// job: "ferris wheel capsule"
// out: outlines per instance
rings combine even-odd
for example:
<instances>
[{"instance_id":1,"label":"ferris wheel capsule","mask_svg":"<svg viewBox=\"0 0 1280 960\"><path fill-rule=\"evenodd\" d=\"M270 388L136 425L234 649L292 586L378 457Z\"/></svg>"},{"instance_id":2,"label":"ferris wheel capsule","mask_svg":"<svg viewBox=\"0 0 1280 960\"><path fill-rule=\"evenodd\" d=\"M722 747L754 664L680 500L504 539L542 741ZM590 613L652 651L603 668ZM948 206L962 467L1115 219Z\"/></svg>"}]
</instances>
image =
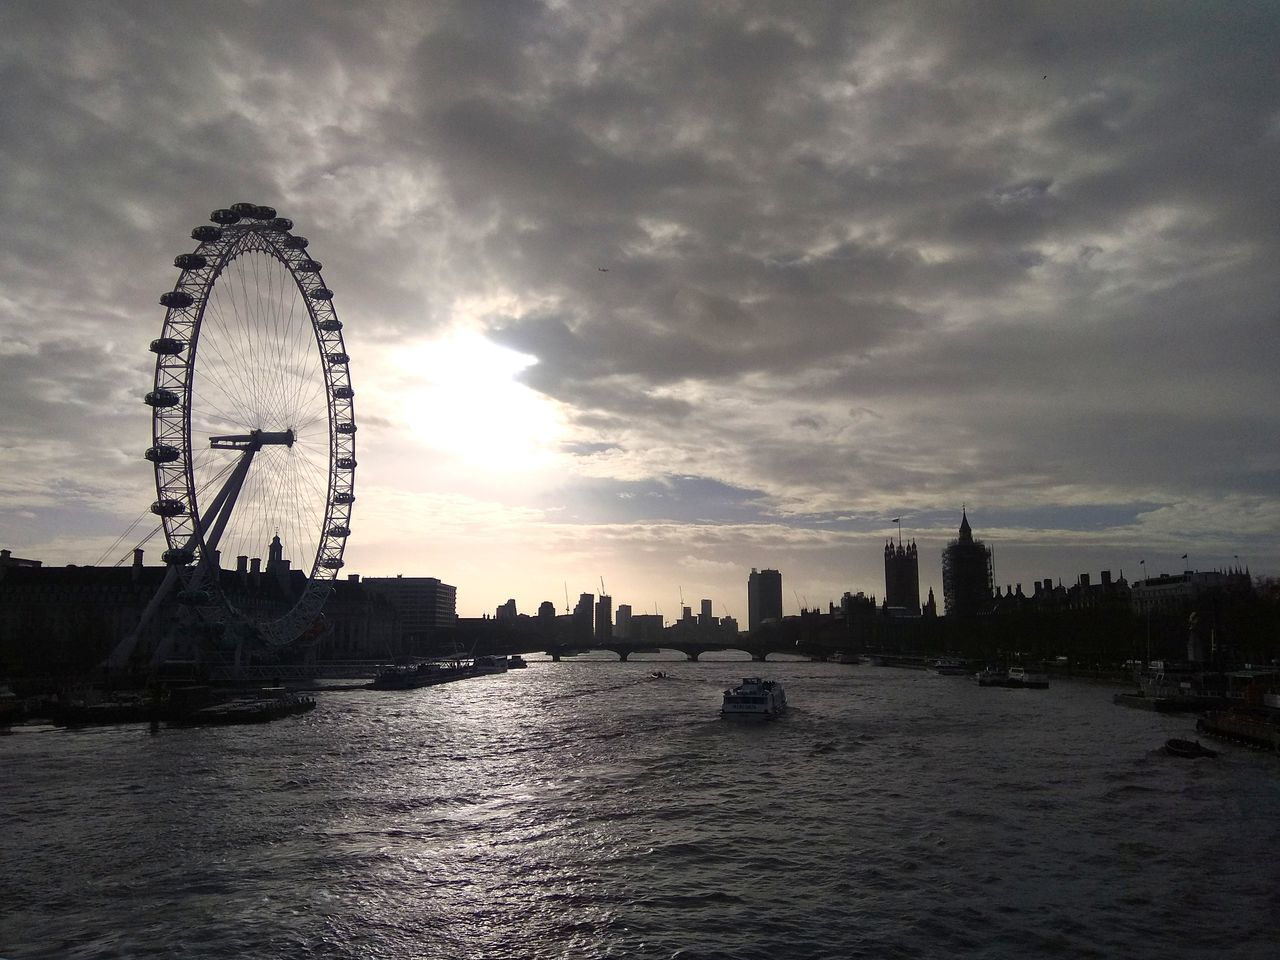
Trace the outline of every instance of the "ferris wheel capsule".
<instances>
[{"instance_id":1,"label":"ferris wheel capsule","mask_svg":"<svg viewBox=\"0 0 1280 960\"><path fill-rule=\"evenodd\" d=\"M173 263L175 267L184 270L202 270L207 264L207 259L203 255L192 253L186 253L175 257Z\"/></svg>"},{"instance_id":2,"label":"ferris wheel capsule","mask_svg":"<svg viewBox=\"0 0 1280 960\"><path fill-rule=\"evenodd\" d=\"M190 294L183 291L169 291L161 295L159 299L160 304L166 307L184 309L193 305L194 299Z\"/></svg>"},{"instance_id":3,"label":"ferris wheel capsule","mask_svg":"<svg viewBox=\"0 0 1280 960\"><path fill-rule=\"evenodd\" d=\"M180 458L181 454L179 450L171 445L163 444L158 444L147 449L144 455L144 458L154 463L171 463L176 461Z\"/></svg>"}]
</instances>

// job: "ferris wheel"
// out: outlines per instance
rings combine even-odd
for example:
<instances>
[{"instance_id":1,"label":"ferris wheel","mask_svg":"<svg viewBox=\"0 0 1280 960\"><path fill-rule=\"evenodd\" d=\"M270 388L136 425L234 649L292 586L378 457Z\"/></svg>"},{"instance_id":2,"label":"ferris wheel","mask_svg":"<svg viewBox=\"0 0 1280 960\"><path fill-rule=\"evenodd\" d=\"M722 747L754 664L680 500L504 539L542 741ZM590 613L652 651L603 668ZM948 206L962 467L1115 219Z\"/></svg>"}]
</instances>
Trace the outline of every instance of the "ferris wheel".
<instances>
[{"instance_id":1,"label":"ferris wheel","mask_svg":"<svg viewBox=\"0 0 1280 960\"><path fill-rule=\"evenodd\" d=\"M159 301L167 310L160 336L149 344L156 361L153 389L143 399L152 408L153 444L144 455L154 466L156 498L150 509L161 519L167 544L165 583L152 606L176 589L179 602L198 610L203 618L250 628L255 642L277 647L293 642L315 623L343 562L354 500L356 426L349 357L329 290L303 236L293 234L293 223L268 206L239 203L212 212L211 223L191 230L197 248L174 259L179 280ZM268 551L268 572L283 573L293 584L272 604L234 602L220 586L232 556L239 570ZM124 664L142 627L113 653L111 663Z\"/></svg>"}]
</instances>

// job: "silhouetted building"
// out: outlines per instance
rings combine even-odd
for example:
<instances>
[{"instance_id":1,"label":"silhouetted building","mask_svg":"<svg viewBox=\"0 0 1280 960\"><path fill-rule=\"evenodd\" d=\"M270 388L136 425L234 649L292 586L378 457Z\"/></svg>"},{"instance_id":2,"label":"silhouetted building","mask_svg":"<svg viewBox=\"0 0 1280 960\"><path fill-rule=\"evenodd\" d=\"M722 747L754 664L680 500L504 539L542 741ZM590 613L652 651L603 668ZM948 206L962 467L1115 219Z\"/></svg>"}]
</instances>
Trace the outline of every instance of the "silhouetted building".
<instances>
[{"instance_id":1,"label":"silhouetted building","mask_svg":"<svg viewBox=\"0 0 1280 960\"><path fill-rule=\"evenodd\" d=\"M0 568L9 567L40 567L43 561L14 557L9 549L0 549ZM137 555L141 551L135 551L135 559Z\"/></svg>"},{"instance_id":2,"label":"silhouetted building","mask_svg":"<svg viewBox=\"0 0 1280 960\"><path fill-rule=\"evenodd\" d=\"M588 640L594 636L593 629L594 618L593 613L594 595L590 593L581 593L572 615L573 631L574 638L580 640Z\"/></svg>"},{"instance_id":3,"label":"silhouetted building","mask_svg":"<svg viewBox=\"0 0 1280 960\"><path fill-rule=\"evenodd\" d=\"M1248 570L1237 567L1227 571L1187 571L1177 575L1162 574L1157 577L1136 581L1132 586L1130 593L1133 608L1138 612L1159 611L1180 613L1192 610L1203 597L1218 594L1248 595L1252 590L1252 579Z\"/></svg>"},{"instance_id":4,"label":"silhouetted building","mask_svg":"<svg viewBox=\"0 0 1280 960\"><path fill-rule=\"evenodd\" d=\"M435 577L406 577L399 575L395 577L364 577L365 588L386 598L398 613L402 638L421 639L436 629L453 626L456 619L456 587L442 582Z\"/></svg>"},{"instance_id":5,"label":"silhouetted building","mask_svg":"<svg viewBox=\"0 0 1280 960\"><path fill-rule=\"evenodd\" d=\"M37 562L0 563L0 673L41 676L96 670L123 638L138 630L141 616L165 579L166 566L144 567L142 549L136 549L131 567L44 566ZM366 659L387 657L396 651L398 614L389 602L362 584L357 574L334 582L315 631L283 655L295 659ZM234 571L217 571L219 588L232 608L255 621L279 617L295 604L306 583L306 575L296 570L279 575L284 566L278 562L274 573L262 570L258 558L245 558ZM208 645L214 638L185 628L176 633L174 614L181 604L172 597L140 632L129 667L143 668L166 636L172 637L166 659L217 661L226 653Z\"/></svg>"},{"instance_id":6,"label":"silhouetted building","mask_svg":"<svg viewBox=\"0 0 1280 960\"><path fill-rule=\"evenodd\" d=\"M595 606L595 638L601 640L608 640L612 638L613 631L612 618L612 596L601 594Z\"/></svg>"},{"instance_id":7,"label":"silhouetted building","mask_svg":"<svg viewBox=\"0 0 1280 960\"><path fill-rule=\"evenodd\" d=\"M633 614L630 619L630 628L631 634L629 639L659 643L663 638L664 625L662 616L658 614Z\"/></svg>"},{"instance_id":8,"label":"silhouetted building","mask_svg":"<svg viewBox=\"0 0 1280 960\"><path fill-rule=\"evenodd\" d=\"M627 639L631 637L631 630L632 608L630 604L620 604L617 609L617 613L614 634L617 638Z\"/></svg>"},{"instance_id":9,"label":"silhouetted building","mask_svg":"<svg viewBox=\"0 0 1280 960\"><path fill-rule=\"evenodd\" d=\"M991 551L982 541L974 539L966 513L962 511L962 518L958 538L950 542L943 552L942 559L943 588L945 612L948 617L972 617L986 609L993 599L993 572Z\"/></svg>"},{"instance_id":10,"label":"silhouetted building","mask_svg":"<svg viewBox=\"0 0 1280 960\"><path fill-rule=\"evenodd\" d=\"M552 601L546 600L539 605L538 612L538 618L541 620L549 620L553 621L556 617L555 608Z\"/></svg>"},{"instance_id":11,"label":"silhouetted building","mask_svg":"<svg viewBox=\"0 0 1280 960\"><path fill-rule=\"evenodd\" d=\"M748 631L754 633L767 621L781 621L783 613L782 590L782 578L780 572L774 569L757 570L753 567L748 582Z\"/></svg>"},{"instance_id":12,"label":"silhouetted building","mask_svg":"<svg viewBox=\"0 0 1280 960\"><path fill-rule=\"evenodd\" d=\"M890 540L884 548L885 578L885 605L890 608L898 608L912 615L918 615L920 611L918 563L917 547L914 541L904 545L900 542L896 545Z\"/></svg>"},{"instance_id":13,"label":"silhouetted building","mask_svg":"<svg viewBox=\"0 0 1280 960\"><path fill-rule=\"evenodd\" d=\"M503 621L515 620L518 616L517 605L514 598L510 598L506 603L500 605L496 608L495 615L495 619Z\"/></svg>"},{"instance_id":14,"label":"silhouetted building","mask_svg":"<svg viewBox=\"0 0 1280 960\"><path fill-rule=\"evenodd\" d=\"M927 598L922 611L922 615L927 618L937 618L937 606L936 601L932 587L930 587Z\"/></svg>"}]
</instances>

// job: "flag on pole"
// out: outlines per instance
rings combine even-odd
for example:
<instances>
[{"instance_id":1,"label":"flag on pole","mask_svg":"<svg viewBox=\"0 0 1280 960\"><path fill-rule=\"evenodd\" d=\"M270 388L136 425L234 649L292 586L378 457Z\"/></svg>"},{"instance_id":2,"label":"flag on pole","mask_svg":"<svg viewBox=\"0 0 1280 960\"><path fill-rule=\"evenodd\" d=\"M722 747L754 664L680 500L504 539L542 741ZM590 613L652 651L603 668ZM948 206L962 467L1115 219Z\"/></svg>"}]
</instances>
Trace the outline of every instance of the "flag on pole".
<instances>
[{"instance_id":1,"label":"flag on pole","mask_svg":"<svg viewBox=\"0 0 1280 960\"><path fill-rule=\"evenodd\" d=\"M1185 560L1188 559L1188 554L1186 554L1184 553L1181 557L1181 559Z\"/></svg>"},{"instance_id":2,"label":"flag on pole","mask_svg":"<svg viewBox=\"0 0 1280 960\"><path fill-rule=\"evenodd\" d=\"M901 518L893 518L890 522L899 523Z\"/></svg>"}]
</instances>

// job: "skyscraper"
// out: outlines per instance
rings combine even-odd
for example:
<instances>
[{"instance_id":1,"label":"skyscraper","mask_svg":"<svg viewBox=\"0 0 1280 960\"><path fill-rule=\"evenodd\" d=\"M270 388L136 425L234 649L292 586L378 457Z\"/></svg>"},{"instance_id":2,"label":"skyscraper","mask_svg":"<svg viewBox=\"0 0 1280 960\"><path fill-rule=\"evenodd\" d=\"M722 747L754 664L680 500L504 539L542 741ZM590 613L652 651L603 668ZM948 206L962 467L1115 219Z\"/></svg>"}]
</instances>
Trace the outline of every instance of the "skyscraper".
<instances>
[{"instance_id":1,"label":"skyscraper","mask_svg":"<svg viewBox=\"0 0 1280 960\"><path fill-rule=\"evenodd\" d=\"M890 608L901 608L914 615L920 612L918 561L917 547L914 541L904 545L900 542L895 545L891 539L886 545L884 551L885 575L885 605Z\"/></svg>"},{"instance_id":2,"label":"skyscraper","mask_svg":"<svg viewBox=\"0 0 1280 960\"><path fill-rule=\"evenodd\" d=\"M594 595L590 593L582 593L573 611L572 618L572 631L575 640L583 641L591 639L594 635L593 625L594 621L593 613Z\"/></svg>"},{"instance_id":3,"label":"skyscraper","mask_svg":"<svg viewBox=\"0 0 1280 960\"><path fill-rule=\"evenodd\" d=\"M612 612L612 598L608 595L601 595L595 604L595 638L599 640L607 640L611 638L613 633Z\"/></svg>"},{"instance_id":4,"label":"skyscraper","mask_svg":"<svg viewBox=\"0 0 1280 960\"><path fill-rule=\"evenodd\" d=\"M958 538L950 542L943 552L942 559L943 588L945 613L948 617L973 617L991 602L993 595L993 576L991 550L981 541L974 539L966 514L963 510Z\"/></svg>"},{"instance_id":5,"label":"skyscraper","mask_svg":"<svg viewBox=\"0 0 1280 960\"><path fill-rule=\"evenodd\" d=\"M772 569L757 570L753 567L748 582L748 628L751 633L756 632L766 620L780 621L783 615L782 592L782 578L779 571Z\"/></svg>"}]
</instances>

